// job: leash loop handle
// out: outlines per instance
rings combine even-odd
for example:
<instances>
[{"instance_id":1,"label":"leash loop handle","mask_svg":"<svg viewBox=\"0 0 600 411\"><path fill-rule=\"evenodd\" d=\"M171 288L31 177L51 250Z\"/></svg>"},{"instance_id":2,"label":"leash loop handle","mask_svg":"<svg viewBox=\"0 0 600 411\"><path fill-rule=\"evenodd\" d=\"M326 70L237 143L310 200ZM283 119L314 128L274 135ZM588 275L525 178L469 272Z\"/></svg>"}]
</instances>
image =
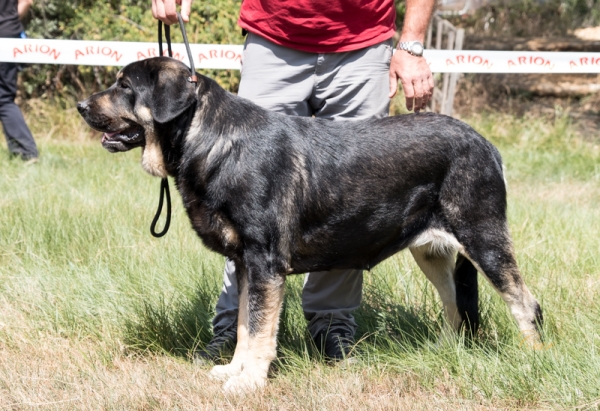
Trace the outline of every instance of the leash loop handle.
<instances>
[{"instance_id":1,"label":"leash loop handle","mask_svg":"<svg viewBox=\"0 0 600 411\"><path fill-rule=\"evenodd\" d=\"M171 201L168 180L166 177L161 180L159 202L157 210L150 227L150 232L155 238L159 238L163 236L167 233L170 226L171 216ZM156 232L156 226L161 215L165 196L166 196L167 210L165 225L161 232ZM162 31L162 21L158 21L158 37L159 55L163 56ZM165 24L165 36L167 43L169 57L172 57L172 53L170 33L170 26Z\"/></svg>"},{"instance_id":2,"label":"leash loop handle","mask_svg":"<svg viewBox=\"0 0 600 411\"><path fill-rule=\"evenodd\" d=\"M166 177L161 180L161 187L158 208L151 224L150 231L154 237L159 238L165 235L169 230L171 219L171 200L168 180ZM191 71L191 75L188 79L188 82L197 83L198 79L195 72L195 68L185 28L181 15L177 13L178 18L190 64ZM156 226L162 212L165 196L167 206L165 226L161 232L156 232ZM168 49L168 56L173 58L172 46L171 48L170 25L165 25L164 31ZM163 29L163 22L159 20L158 25L158 36L159 56L163 55L162 33Z\"/></svg>"},{"instance_id":3,"label":"leash loop handle","mask_svg":"<svg viewBox=\"0 0 600 411\"><path fill-rule=\"evenodd\" d=\"M151 224L150 231L155 238L159 238L165 235L168 231L170 226L171 218L171 200L169 186L167 177L161 180L161 187L160 192L159 203L157 211L153 220ZM165 225L161 232L156 232L156 226L159 218L162 212L163 204L165 196L167 208Z\"/></svg>"},{"instance_id":4,"label":"leash loop handle","mask_svg":"<svg viewBox=\"0 0 600 411\"><path fill-rule=\"evenodd\" d=\"M165 37L167 42L168 50L168 55L169 57L173 57L172 48L171 46L170 27L169 25L165 25ZM158 25L158 37L159 55L163 57L162 30L163 22L159 20Z\"/></svg>"}]
</instances>

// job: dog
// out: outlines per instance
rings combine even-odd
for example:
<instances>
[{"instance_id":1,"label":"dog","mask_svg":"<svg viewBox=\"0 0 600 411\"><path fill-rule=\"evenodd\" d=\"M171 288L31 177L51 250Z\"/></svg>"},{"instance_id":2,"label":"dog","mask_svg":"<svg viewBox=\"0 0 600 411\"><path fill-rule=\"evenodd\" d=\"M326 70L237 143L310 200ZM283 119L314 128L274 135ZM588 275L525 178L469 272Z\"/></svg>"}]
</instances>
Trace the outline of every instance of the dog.
<instances>
[{"instance_id":1,"label":"dog","mask_svg":"<svg viewBox=\"0 0 600 411\"><path fill-rule=\"evenodd\" d=\"M476 331L479 319L478 310L477 271L483 275L506 302L521 332L533 346L540 342L541 307L526 286L517 266L506 219L506 190L500 154L495 147L465 123L446 116L429 113L412 114L362 121L336 121L290 116L271 112L223 90L215 81L198 74L197 85L188 81L191 72L185 64L163 56L131 63L118 73L115 85L78 103L78 110L90 127L103 133L101 146L113 153L142 147L142 168L155 177L173 176L192 226L207 247L235 261L239 290L238 341L231 364L214 366L210 375L223 380L226 392L246 392L265 386L269 367L276 356L276 338L286 275L335 269L368 269L407 247L424 273L438 291L445 311L445 329Z\"/></svg>"}]
</instances>

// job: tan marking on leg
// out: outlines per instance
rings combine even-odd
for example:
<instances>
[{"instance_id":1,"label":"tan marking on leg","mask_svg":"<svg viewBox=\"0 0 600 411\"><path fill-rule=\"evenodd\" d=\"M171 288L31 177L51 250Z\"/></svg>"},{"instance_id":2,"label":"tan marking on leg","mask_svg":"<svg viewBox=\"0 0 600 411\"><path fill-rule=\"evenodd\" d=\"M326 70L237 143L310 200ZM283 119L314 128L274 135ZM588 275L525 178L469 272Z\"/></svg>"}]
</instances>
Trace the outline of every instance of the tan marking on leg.
<instances>
[{"instance_id":1,"label":"tan marking on leg","mask_svg":"<svg viewBox=\"0 0 600 411\"><path fill-rule=\"evenodd\" d=\"M229 379L223 388L227 392L238 394L253 391L266 385L269 368L271 363L276 357L277 334L284 293L284 288L285 276L275 278L265 285L267 289L264 303L260 313L260 330L254 335L249 336L248 341L248 350L242 373Z\"/></svg>"},{"instance_id":2,"label":"tan marking on leg","mask_svg":"<svg viewBox=\"0 0 600 411\"><path fill-rule=\"evenodd\" d=\"M517 324L521 333L522 344L526 346L537 350L550 348L542 342L541 337L537 329L535 322L538 303L522 280L520 283L513 284L510 290L504 293L498 292L507 305Z\"/></svg>"},{"instance_id":3,"label":"tan marking on leg","mask_svg":"<svg viewBox=\"0 0 600 411\"><path fill-rule=\"evenodd\" d=\"M498 292L508 306L512 315L515 319L524 339L529 345L533 347L541 343L541 339L536 328L535 322L537 302L525 284L521 280L520 284L512 284L510 290L504 293Z\"/></svg>"},{"instance_id":4,"label":"tan marking on leg","mask_svg":"<svg viewBox=\"0 0 600 411\"><path fill-rule=\"evenodd\" d=\"M239 296L239 303L237 334L237 342L232 361L226 365L217 365L212 368L210 372L211 377L218 380L224 381L241 373L248 355L249 328L248 297L248 289L245 278L238 284Z\"/></svg>"},{"instance_id":5,"label":"tan marking on leg","mask_svg":"<svg viewBox=\"0 0 600 411\"><path fill-rule=\"evenodd\" d=\"M478 272L480 272L506 303L518 326L524 342L529 346L533 348L544 345L534 323L536 316L537 301L528 289L523 280L519 270L516 265L507 272L504 277L509 283L507 286L507 291L500 291L490 280L485 272L465 251L461 253L470 260ZM515 260L512 248L512 244L510 244L510 253L513 254L513 260Z\"/></svg>"},{"instance_id":6,"label":"tan marking on leg","mask_svg":"<svg viewBox=\"0 0 600 411\"><path fill-rule=\"evenodd\" d=\"M456 256L454 252L445 254L439 254L441 250L448 250L448 246L443 246L440 244L427 243L418 247L410 247L409 249L418 265L423 272L439 293L444 309L446 320L442 332L441 339L453 338L453 334L459 330L462 322L462 319L457 306L455 285L453 275L455 267Z\"/></svg>"}]
</instances>

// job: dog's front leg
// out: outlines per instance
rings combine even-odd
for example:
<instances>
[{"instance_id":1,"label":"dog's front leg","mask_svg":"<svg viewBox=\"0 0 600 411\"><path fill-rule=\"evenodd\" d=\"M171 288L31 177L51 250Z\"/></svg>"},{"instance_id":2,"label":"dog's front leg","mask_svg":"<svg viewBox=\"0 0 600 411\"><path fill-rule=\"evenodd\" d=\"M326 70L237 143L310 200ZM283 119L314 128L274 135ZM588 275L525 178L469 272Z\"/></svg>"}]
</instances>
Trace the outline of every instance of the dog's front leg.
<instances>
[{"instance_id":1,"label":"dog's front leg","mask_svg":"<svg viewBox=\"0 0 600 411\"><path fill-rule=\"evenodd\" d=\"M226 380L241 373L247 356L248 349L249 329L248 325L249 321L248 314L248 297L247 274L245 268L241 263L236 263L236 273L238 284L239 299L238 308L237 342L232 361L226 365L217 365L212 368L210 374L214 379L221 380Z\"/></svg>"},{"instance_id":2,"label":"dog's front leg","mask_svg":"<svg viewBox=\"0 0 600 411\"><path fill-rule=\"evenodd\" d=\"M245 303L247 310L247 348L240 347L238 352L239 342L235 352L233 364L237 355L244 356L241 374L230 377L224 386L225 391L237 394L252 391L265 386L270 365L276 356L276 341L280 314L283 300L285 276L275 273L261 272L248 266L246 290L247 299ZM242 303L240 299L240 316L242 312ZM238 339L240 334L238 328Z\"/></svg>"}]
</instances>

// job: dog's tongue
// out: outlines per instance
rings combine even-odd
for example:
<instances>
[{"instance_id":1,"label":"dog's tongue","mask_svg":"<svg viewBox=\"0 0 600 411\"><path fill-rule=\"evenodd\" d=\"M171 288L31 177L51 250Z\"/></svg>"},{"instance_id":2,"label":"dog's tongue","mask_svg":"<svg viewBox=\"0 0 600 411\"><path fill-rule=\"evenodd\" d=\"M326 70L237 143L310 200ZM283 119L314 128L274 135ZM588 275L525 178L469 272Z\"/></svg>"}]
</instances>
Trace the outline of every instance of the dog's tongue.
<instances>
[{"instance_id":1,"label":"dog's tongue","mask_svg":"<svg viewBox=\"0 0 600 411\"><path fill-rule=\"evenodd\" d=\"M103 143L108 139L112 138L115 135L119 133L117 132L114 132L110 133L104 133L102 137L102 143Z\"/></svg>"}]
</instances>

